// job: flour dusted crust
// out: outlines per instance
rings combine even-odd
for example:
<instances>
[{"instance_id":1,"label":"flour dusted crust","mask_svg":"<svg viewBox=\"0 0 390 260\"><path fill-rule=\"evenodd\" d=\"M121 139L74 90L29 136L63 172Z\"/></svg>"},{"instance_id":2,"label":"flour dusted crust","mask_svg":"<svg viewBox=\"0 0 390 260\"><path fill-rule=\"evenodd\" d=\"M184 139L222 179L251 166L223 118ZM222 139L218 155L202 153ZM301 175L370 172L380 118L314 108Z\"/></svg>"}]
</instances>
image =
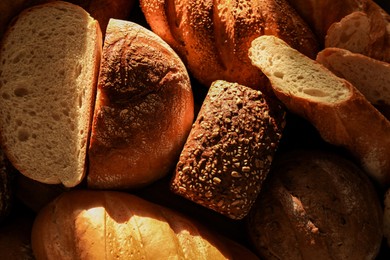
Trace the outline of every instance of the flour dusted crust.
<instances>
[{"instance_id":1,"label":"flour dusted crust","mask_svg":"<svg viewBox=\"0 0 390 260\"><path fill-rule=\"evenodd\" d=\"M248 212L261 189L261 185L268 173L274 153L281 137L284 121L284 110L276 104L267 101L262 93L245 86L224 81L215 81L211 86L187 140L176 168L176 172L171 184L171 189L177 194L234 219L242 219Z\"/></svg>"},{"instance_id":2,"label":"flour dusted crust","mask_svg":"<svg viewBox=\"0 0 390 260\"><path fill-rule=\"evenodd\" d=\"M193 75L204 85L208 87L213 81L221 79L232 82L237 82L243 85L264 90L267 80L251 64L247 54L251 41L258 36L265 34L271 34L282 38L310 57L314 57L317 51L318 45L314 35L303 21L285 0L267 0L263 1L251 0L218 1L204 0L176 1L153 0L141 0L140 4L147 21L154 32L160 36L177 51Z\"/></svg>"},{"instance_id":3,"label":"flour dusted crust","mask_svg":"<svg viewBox=\"0 0 390 260\"><path fill-rule=\"evenodd\" d=\"M152 32L137 24L127 21L111 19L107 31L103 51L103 57L100 71L97 94L89 151L89 170L87 181L89 187L100 188L138 188L146 185L164 176L173 169L192 124L194 116L194 104L192 91L188 74L180 59L168 45Z\"/></svg>"}]
</instances>

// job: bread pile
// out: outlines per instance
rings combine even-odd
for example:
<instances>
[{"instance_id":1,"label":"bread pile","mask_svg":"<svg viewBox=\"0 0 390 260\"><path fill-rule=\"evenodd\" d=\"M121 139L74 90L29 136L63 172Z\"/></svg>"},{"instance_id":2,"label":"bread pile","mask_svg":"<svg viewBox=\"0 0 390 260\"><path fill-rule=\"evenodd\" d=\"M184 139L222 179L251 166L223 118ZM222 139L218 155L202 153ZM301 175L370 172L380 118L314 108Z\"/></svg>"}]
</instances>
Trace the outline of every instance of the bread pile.
<instances>
[{"instance_id":1,"label":"bread pile","mask_svg":"<svg viewBox=\"0 0 390 260\"><path fill-rule=\"evenodd\" d=\"M14 176L6 168L4 187L11 195L0 189L0 214L5 215L0 225L0 249L11 243L18 245L11 249L29 259L32 253L36 259L213 259L330 259L366 259L387 258L390 251L390 210L387 191L390 187L390 112L389 48L389 14L372 0L302 0L178 1L70 0L65 2L50 0L20 0L10 4L0 3L0 143L6 157L18 171ZM32 218L23 232L14 232L15 237L8 242L1 239L14 228L13 221L27 210ZM0 250L0 258L7 258L11 252Z\"/></svg>"}]
</instances>

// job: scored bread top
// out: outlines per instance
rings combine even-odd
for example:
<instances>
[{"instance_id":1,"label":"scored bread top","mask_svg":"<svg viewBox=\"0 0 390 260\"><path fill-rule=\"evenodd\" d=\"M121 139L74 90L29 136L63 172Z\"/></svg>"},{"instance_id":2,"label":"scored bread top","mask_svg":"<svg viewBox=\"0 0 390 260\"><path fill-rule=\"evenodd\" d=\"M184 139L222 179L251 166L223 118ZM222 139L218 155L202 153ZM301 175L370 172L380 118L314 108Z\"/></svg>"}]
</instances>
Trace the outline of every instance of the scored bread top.
<instances>
[{"instance_id":1,"label":"scored bread top","mask_svg":"<svg viewBox=\"0 0 390 260\"><path fill-rule=\"evenodd\" d=\"M85 164L86 152L92 110L102 42L102 36L98 23L81 7L65 2L54 2L33 7L22 12L8 30L3 39L0 55L0 115L1 141L7 155L18 170L23 174L38 181L51 184L62 183L66 186L75 186L80 182L85 172Z\"/></svg>"}]
</instances>

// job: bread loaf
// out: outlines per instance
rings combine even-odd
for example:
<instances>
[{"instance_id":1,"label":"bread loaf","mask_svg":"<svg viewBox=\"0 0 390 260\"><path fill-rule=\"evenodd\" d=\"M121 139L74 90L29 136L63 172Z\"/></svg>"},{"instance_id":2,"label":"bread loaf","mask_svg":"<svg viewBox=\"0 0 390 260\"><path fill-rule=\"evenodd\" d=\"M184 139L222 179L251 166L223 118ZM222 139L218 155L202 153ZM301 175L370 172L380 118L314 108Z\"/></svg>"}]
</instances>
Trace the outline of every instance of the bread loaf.
<instances>
[{"instance_id":1,"label":"bread loaf","mask_svg":"<svg viewBox=\"0 0 390 260\"><path fill-rule=\"evenodd\" d=\"M350 51L343 49L329 47L331 48L326 48L318 53L316 60L319 62L338 76L347 80L351 83L374 105L384 114L386 112L385 107L390 108L390 64L385 62L380 61L358 53L353 53Z\"/></svg>"},{"instance_id":2,"label":"bread loaf","mask_svg":"<svg viewBox=\"0 0 390 260\"><path fill-rule=\"evenodd\" d=\"M94 98L102 45L102 36L98 23L81 7L68 3L59 1L33 7L21 13L7 32L2 41L0 52L0 121L1 143L8 158L21 173L35 180L49 184L62 183L66 186L71 187L80 183L86 171L85 164Z\"/></svg>"},{"instance_id":3,"label":"bread loaf","mask_svg":"<svg viewBox=\"0 0 390 260\"><path fill-rule=\"evenodd\" d=\"M173 192L201 205L211 209L233 219L241 219L245 217L254 202L269 171L273 156L278 146L284 124L284 111L275 101L269 100L260 92L239 84L218 80L211 85L180 156L171 185Z\"/></svg>"},{"instance_id":4,"label":"bread loaf","mask_svg":"<svg viewBox=\"0 0 390 260\"><path fill-rule=\"evenodd\" d=\"M11 167L6 157L5 157L4 153L0 148L0 225L4 219L10 214L14 198L14 183L13 181L14 177L9 168Z\"/></svg>"},{"instance_id":5,"label":"bread loaf","mask_svg":"<svg viewBox=\"0 0 390 260\"><path fill-rule=\"evenodd\" d=\"M382 242L382 216L383 212L379 198L370 180L354 163L335 153L313 150L297 151L281 154L275 158L272 169L255 204L249 214L247 220L249 236L259 255L263 259L287 259L291 260L302 259L376 259Z\"/></svg>"},{"instance_id":6,"label":"bread loaf","mask_svg":"<svg viewBox=\"0 0 390 260\"><path fill-rule=\"evenodd\" d=\"M249 55L254 65L258 67L270 80L275 94L286 106L292 112L304 117L314 125L324 140L334 145L343 147L351 153L370 176L383 186L388 186L390 182L390 122L349 82L336 76L322 65L297 51L280 39L273 36L261 36L252 42Z\"/></svg>"},{"instance_id":7,"label":"bread loaf","mask_svg":"<svg viewBox=\"0 0 390 260\"><path fill-rule=\"evenodd\" d=\"M89 187L98 188L137 188L142 187L164 176L173 170L191 127L194 116L194 101L189 77L186 69L180 59L172 49L154 33L137 24L127 21L111 19L106 34L100 71L89 149L89 169L87 181Z\"/></svg>"},{"instance_id":8,"label":"bread loaf","mask_svg":"<svg viewBox=\"0 0 390 260\"><path fill-rule=\"evenodd\" d=\"M217 1L203 0L174 2L157 0L140 0L141 8L151 29L175 49L184 61L192 75L201 82L204 86L209 87L214 80L224 80L263 90L267 81L265 77L258 73L258 69L252 66L247 56L247 52L253 39L264 34L277 35L302 52L309 56L314 58L318 50L317 41L310 29L285 0L269 0L261 1L253 0Z\"/></svg>"},{"instance_id":9,"label":"bread loaf","mask_svg":"<svg viewBox=\"0 0 390 260\"><path fill-rule=\"evenodd\" d=\"M325 47L336 47L345 49L387 62L390 62L390 16L378 6L373 3L369 4L364 12L357 11L347 15L338 22L333 23L328 30L325 39Z\"/></svg>"},{"instance_id":10,"label":"bread loaf","mask_svg":"<svg viewBox=\"0 0 390 260\"><path fill-rule=\"evenodd\" d=\"M255 255L241 245L218 235L211 230L205 228L197 222L179 213L129 194L110 191L77 190L65 193L52 202L39 213L33 225L32 236L32 249L37 260L42 259L236 259L240 258L247 259L258 259Z\"/></svg>"}]
</instances>

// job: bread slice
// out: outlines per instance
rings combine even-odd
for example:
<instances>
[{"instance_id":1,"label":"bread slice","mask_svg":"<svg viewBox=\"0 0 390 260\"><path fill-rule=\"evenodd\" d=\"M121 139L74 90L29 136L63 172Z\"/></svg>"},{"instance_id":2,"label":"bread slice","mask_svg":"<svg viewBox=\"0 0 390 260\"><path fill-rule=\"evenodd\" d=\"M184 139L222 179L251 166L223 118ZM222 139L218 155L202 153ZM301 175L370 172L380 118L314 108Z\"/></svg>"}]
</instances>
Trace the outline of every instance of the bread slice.
<instances>
[{"instance_id":1,"label":"bread slice","mask_svg":"<svg viewBox=\"0 0 390 260\"><path fill-rule=\"evenodd\" d=\"M7 155L16 168L24 175L40 182L51 184L61 183L69 187L77 185L82 179L85 173L86 149L88 140L102 45L102 37L99 25L85 10L78 6L68 3L59 1L30 8L21 13L6 33L1 46L0 59L0 118L1 142Z\"/></svg>"},{"instance_id":2,"label":"bread slice","mask_svg":"<svg viewBox=\"0 0 390 260\"><path fill-rule=\"evenodd\" d=\"M383 61L390 62L390 16L378 6L375 4L370 4L368 8L364 12L360 11L356 11L349 14L344 17L339 21L332 24L327 31L325 39L325 47L336 47L345 49L371 57Z\"/></svg>"},{"instance_id":3,"label":"bread slice","mask_svg":"<svg viewBox=\"0 0 390 260\"><path fill-rule=\"evenodd\" d=\"M350 82L338 77L319 63L302 54L277 37L271 36L261 36L254 40L249 51L249 56L252 61L269 79L276 95L287 107L291 111L305 118L315 126L325 141L335 145L344 147L356 157L369 175L381 184L388 186L390 182L390 123Z\"/></svg>"},{"instance_id":4,"label":"bread slice","mask_svg":"<svg viewBox=\"0 0 390 260\"><path fill-rule=\"evenodd\" d=\"M381 108L388 107L390 108L390 63L380 61L358 53L354 53L344 49L331 47L325 49L318 53L316 60L326 67L338 76L347 80L353 84L365 97L383 113L384 113Z\"/></svg>"}]
</instances>

